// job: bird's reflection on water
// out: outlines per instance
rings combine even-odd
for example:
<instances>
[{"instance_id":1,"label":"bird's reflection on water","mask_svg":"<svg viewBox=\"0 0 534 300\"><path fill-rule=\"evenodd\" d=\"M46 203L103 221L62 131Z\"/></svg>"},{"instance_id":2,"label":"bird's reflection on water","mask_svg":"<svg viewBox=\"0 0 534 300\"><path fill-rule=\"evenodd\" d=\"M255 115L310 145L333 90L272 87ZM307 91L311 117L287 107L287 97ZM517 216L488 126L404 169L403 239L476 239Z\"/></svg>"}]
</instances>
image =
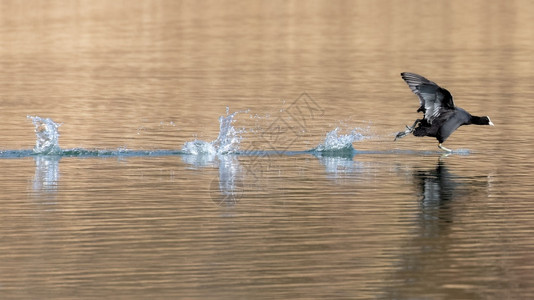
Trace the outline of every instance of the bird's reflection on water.
<instances>
[{"instance_id":1,"label":"bird's reflection on water","mask_svg":"<svg viewBox=\"0 0 534 300\"><path fill-rule=\"evenodd\" d=\"M403 299L424 298L430 295L449 295L444 298L470 298L476 295L469 289L449 289L446 282L454 282L454 278L449 278L447 271L455 264L457 269L460 263L455 258L453 249L455 249L461 241L454 233L453 225L456 221L457 215L472 196L483 192L482 185L475 177L466 177L457 175L449 171L446 162L446 158L441 157L434 167L429 169L418 169L408 175L417 191L418 209L413 223L414 229L412 236L403 247L403 254L399 258L398 270L393 273L394 280L398 285L390 287L387 298Z\"/></svg>"},{"instance_id":2,"label":"bird's reflection on water","mask_svg":"<svg viewBox=\"0 0 534 300\"><path fill-rule=\"evenodd\" d=\"M450 208L451 202L457 197L461 197L460 192L455 190L459 184L454 180L455 176L450 173L443 160L440 159L434 169L428 170L417 170L414 175L413 181L418 190L418 193L421 198L419 202L420 204L420 219L422 232L426 236L428 235L433 236L440 233L435 231L447 226L446 224L452 222L452 217Z\"/></svg>"}]
</instances>

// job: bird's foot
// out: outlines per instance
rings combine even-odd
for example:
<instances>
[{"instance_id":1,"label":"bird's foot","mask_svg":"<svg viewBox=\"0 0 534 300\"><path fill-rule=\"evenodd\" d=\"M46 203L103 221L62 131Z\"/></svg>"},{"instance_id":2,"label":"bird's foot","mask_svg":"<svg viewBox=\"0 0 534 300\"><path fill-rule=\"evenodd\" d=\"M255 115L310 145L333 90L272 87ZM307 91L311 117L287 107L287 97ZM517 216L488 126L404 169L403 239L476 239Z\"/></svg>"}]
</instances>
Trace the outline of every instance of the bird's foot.
<instances>
[{"instance_id":1,"label":"bird's foot","mask_svg":"<svg viewBox=\"0 0 534 300\"><path fill-rule=\"evenodd\" d=\"M404 131L398 132L394 140L395 141L407 135L408 135L414 131L415 126L411 127L406 125L406 130Z\"/></svg>"},{"instance_id":2,"label":"bird's foot","mask_svg":"<svg viewBox=\"0 0 534 300\"><path fill-rule=\"evenodd\" d=\"M448 153L451 153L452 151L452 150L441 145L443 144L439 143L438 148L439 148L444 151Z\"/></svg>"},{"instance_id":3,"label":"bird's foot","mask_svg":"<svg viewBox=\"0 0 534 300\"><path fill-rule=\"evenodd\" d=\"M443 159L444 159L449 156L452 155L452 152L443 152L439 158L439 162L440 161Z\"/></svg>"}]
</instances>

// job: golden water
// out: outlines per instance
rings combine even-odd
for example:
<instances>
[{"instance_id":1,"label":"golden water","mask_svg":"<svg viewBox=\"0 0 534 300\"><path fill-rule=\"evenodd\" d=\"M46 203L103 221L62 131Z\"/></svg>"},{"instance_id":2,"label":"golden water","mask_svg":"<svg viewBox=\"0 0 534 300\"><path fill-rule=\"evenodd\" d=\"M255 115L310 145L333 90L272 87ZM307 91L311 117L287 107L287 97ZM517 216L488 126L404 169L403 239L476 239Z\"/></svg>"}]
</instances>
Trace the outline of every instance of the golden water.
<instances>
[{"instance_id":1,"label":"golden water","mask_svg":"<svg viewBox=\"0 0 534 300\"><path fill-rule=\"evenodd\" d=\"M318 145L333 128L364 130L369 138L354 144L355 149L385 152L358 154L353 158L275 155L270 157L234 156L207 161L184 156L111 158L39 157L0 160L0 298L48 299L97 298L120 299L174 298L193 299L370 299L534 299L534 217L532 172L534 73L534 5L527 1L18 1L0 1L0 106L1 150L32 149L35 138L28 115L46 116L61 124L61 148L110 149L178 149L192 139L215 140L219 130L218 117L238 110L235 126L246 130L241 149L307 150ZM435 139L408 137L392 143L394 134L417 117L418 101L398 75L404 70L419 73L452 91L456 104L477 115L489 115L497 127L463 126L444 144L451 149L469 149L470 155L439 156ZM266 138L282 120L296 122L298 131L285 131L280 140ZM306 115L307 106L295 100L305 92L316 105L314 113Z\"/></svg>"}]
</instances>

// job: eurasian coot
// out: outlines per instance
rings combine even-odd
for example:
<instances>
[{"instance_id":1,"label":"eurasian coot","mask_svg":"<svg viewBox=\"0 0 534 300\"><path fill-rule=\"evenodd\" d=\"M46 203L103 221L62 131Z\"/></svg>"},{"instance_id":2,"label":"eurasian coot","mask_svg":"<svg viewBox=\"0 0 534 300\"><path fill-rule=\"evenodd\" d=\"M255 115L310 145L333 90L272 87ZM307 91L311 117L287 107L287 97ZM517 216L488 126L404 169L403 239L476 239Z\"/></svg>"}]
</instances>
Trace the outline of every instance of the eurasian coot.
<instances>
[{"instance_id":1,"label":"eurasian coot","mask_svg":"<svg viewBox=\"0 0 534 300\"><path fill-rule=\"evenodd\" d=\"M397 134L395 140L403 137L411 133L419 137L425 136L436 137L439 143L438 147L443 150L450 152L451 150L442 146L442 144L459 126L472 124L481 125L494 125L488 116L481 117L473 116L463 109L454 105L453 98L449 91L439 86L435 83L417 74L406 72L402 72L401 76L406 82L410 88L419 98L420 102L420 106L417 112L424 112L424 119L417 119L411 127L406 126L406 130Z\"/></svg>"}]
</instances>

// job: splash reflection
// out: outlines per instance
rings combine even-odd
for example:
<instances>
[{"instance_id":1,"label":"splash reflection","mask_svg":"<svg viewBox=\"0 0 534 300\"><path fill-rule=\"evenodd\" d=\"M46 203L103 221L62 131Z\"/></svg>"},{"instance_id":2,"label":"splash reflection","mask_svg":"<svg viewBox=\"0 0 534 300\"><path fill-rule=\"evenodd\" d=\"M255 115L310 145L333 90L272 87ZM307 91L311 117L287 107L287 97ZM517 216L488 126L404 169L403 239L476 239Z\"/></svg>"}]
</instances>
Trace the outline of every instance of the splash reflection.
<instances>
[{"instance_id":1,"label":"splash reflection","mask_svg":"<svg viewBox=\"0 0 534 300\"><path fill-rule=\"evenodd\" d=\"M244 189L242 176L243 172L238 160L235 156L221 155L218 156L219 164L218 168L219 170L219 178L213 181L213 183L218 182L219 195L214 195L213 193L214 189L212 188L211 196L213 201L219 205L235 205L243 195Z\"/></svg>"},{"instance_id":2,"label":"splash reflection","mask_svg":"<svg viewBox=\"0 0 534 300\"><path fill-rule=\"evenodd\" d=\"M218 168L218 178L213 179L210 184L209 190L211 199L214 203L220 206L231 206L236 205L240 198L242 197L244 189L243 182L243 171L236 156L234 155L217 155L206 154L202 155L183 155L182 159L185 163L197 168L209 167Z\"/></svg>"},{"instance_id":3,"label":"splash reflection","mask_svg":"<svg viewBox=\"0 0 534 300\"><path fill-rule=\"evenodd\" d=\"M54 195L57 193L60 174L59 171L59 162L61 158L57 156L34 156L35 164L35 173L32 182L32 187L34 192L40 195Z\"/></svg>"},{"instance_id":4,"label":"splash reflection","mask_svg":"<svg viewBox=\"0 0 534 300\"><path fill-rule=\"evenodd\" d=\"M318 160L324 166L326 173L327 178L335 180L336 182L343 179L351 178L364 172L366 166L361 162L353 160L353 156L352 154L348 156L317 156Z\"/></svg>"}]
</instances>

